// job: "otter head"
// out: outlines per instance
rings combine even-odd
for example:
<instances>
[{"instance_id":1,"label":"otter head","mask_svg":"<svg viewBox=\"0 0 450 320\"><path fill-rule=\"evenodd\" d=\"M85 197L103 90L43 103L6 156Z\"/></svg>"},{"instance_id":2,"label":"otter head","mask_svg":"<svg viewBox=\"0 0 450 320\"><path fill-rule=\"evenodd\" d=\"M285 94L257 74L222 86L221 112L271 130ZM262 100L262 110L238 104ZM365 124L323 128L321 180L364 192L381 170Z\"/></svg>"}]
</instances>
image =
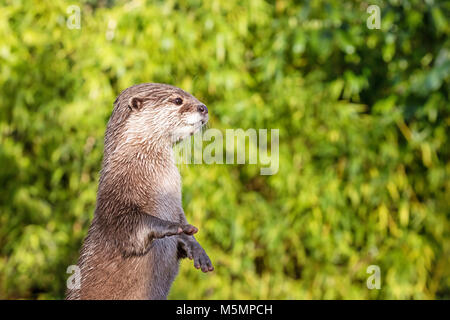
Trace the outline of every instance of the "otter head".
<instances>
[{"instance_id":1,"label":"otter head","mask_svg":"<svg viewBox=\"0 0 450 320\"><path fill-rule=\"evenodd\" d=\"M120 94L115 103L115 108L110 123L117 112L118 117L122 118L124 129L122 133L127 141L143 143L146 142L155 145L162 145L173 144L184 139L198 131L208 120L208 110L206 106L192 95L176 87L164 84L147 83L134 86L125 90Z\"/></svg>"}]
</instances>

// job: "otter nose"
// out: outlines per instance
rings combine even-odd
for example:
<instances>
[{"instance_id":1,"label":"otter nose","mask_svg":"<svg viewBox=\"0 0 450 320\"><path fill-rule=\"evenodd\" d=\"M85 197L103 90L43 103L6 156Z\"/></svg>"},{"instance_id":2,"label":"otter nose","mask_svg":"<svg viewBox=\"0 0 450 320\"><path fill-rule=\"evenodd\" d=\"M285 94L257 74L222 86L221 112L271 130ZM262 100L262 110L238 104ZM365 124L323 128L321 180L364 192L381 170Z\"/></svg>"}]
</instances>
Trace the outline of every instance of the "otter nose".
<instances>
[{"instance_id":1,"label":"otter nose","mask_svg":"<svg viewBox=\"0 0 450 320\"><path fill-rule=\"evenodd\" d=\"M208 112L208 110L206 106L202 104L197 106L197 111L201 113L202 114L207 114Z\"/></svg>"}]
</instances>

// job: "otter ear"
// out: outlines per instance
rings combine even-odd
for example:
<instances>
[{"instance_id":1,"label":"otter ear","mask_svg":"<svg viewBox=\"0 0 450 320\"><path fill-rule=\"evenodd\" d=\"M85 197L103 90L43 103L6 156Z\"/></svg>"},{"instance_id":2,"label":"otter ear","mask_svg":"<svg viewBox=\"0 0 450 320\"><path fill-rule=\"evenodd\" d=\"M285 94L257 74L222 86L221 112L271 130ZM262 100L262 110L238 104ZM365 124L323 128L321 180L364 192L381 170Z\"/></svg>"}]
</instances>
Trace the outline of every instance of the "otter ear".
<instances>
[{"instance_id":1,"label":"otter ear","mask_svg":"<svg viewBox=\"0 0 450 320\"><path fill-rule=\"evenodd\" d=\"M144 100L142 98L138 97L132 97L129 101L128 107L132 110L132 109L139 110L142 108Z\"/></svg>"}]
</instances>

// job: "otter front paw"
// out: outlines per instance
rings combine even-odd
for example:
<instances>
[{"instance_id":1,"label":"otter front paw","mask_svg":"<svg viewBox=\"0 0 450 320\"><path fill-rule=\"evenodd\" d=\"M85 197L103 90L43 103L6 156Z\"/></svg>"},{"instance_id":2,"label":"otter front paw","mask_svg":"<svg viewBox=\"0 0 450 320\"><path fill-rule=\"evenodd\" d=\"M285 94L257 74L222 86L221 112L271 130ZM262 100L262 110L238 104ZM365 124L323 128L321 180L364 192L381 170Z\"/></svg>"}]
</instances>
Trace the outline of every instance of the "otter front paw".
<instances>
[{"instance_id":1,"label":"otter front paw","mask_svg":"<svg viewBox=\"0 0 450 320\"><path fill-rule=\"evenodd\" d=\"M199 247L196 247L188 253L188 258L192 260L193 258L195 268L200 269L200 267L203 272L213 271L215 269L214 268L210 259L203 248L201 246L197 246Z\"/></svg>"},{"instance_id":2,"label":"otter front paw","mask_svg":"<svg viewBox=\"0 0 450 320\"><path fill-rule=\"evenodd\" d=\"M192 235L198 232L197 228L189 224L184 225L175 223L165 222L158 225L156 224L152 226L152 232L150 235L150 239L157 239L164 238L170 236L180 235L181 234Z\"/></svg>"},{"instance_id":3,"label":"otter front paw","mask_svg":"<svg viewBox=\"0 0 450 320\"><path fill-rule=\"evenodd\" d=\"M192 235L198 232L198 229L196 227L189 224L185 225L183 225L179 227L177 233L179 234L184 233L188 235Z\"/></svg>"}]
</instances>

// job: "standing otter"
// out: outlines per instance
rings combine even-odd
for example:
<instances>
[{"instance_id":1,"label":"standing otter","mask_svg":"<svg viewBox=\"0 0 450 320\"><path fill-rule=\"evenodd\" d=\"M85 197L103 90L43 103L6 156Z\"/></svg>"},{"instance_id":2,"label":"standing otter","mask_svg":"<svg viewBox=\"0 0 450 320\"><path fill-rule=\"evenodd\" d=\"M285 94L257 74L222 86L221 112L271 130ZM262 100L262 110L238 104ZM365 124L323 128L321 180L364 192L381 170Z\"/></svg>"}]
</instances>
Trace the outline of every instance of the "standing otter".
<instances>
[{"instance_id":1,"label":"standing otter","mask_svg":"<svg viewBox=\"0 0 450 320\"><path fill-rule=\"evenodd\" d=\"M82 247L78 263L81 274L81 289L68 289L66 299L166 299L173 281L179 269L179 259L187 257L194 260L194 266L205 272L214 270L208 255L193 236L198 229L187 223L181 200L181 181L179 172L175 164L172 148L173 144L195 133L208 121L208 108L190 94L176 87L164 84L146 83L133 86L123 91L114 102L114 108L108 124L105 136L104 156L98 190L95 214Z\"/></svg>"}]
</instances>

